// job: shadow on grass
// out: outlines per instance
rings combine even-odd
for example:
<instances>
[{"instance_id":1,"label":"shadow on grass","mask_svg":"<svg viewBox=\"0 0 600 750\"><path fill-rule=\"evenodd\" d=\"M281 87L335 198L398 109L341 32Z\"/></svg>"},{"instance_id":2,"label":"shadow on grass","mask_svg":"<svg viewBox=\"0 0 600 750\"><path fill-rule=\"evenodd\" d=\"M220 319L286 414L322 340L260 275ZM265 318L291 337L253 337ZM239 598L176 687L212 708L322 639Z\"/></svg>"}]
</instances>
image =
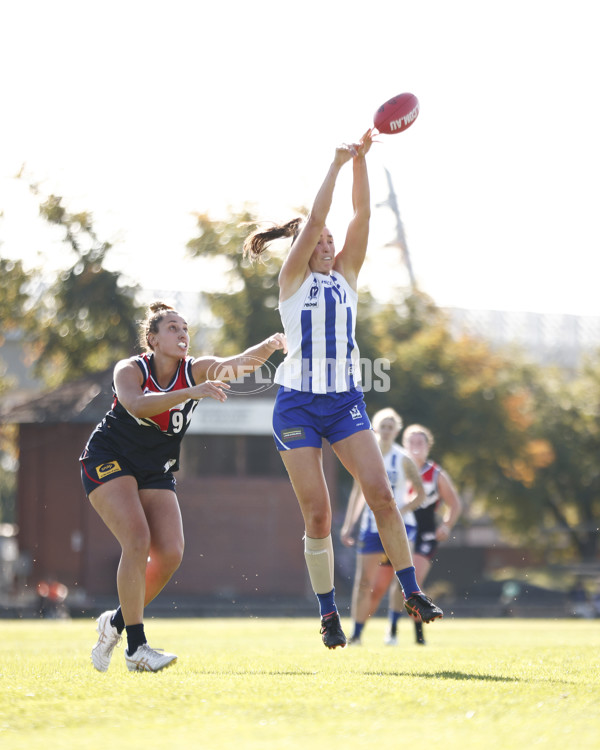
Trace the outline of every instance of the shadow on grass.
<instances>
[{"instance_id":1,"label":"shadow on grass","mask_svg":"<svg viewBox=\"0 0 600 750\"><path fill-rule=\"evenodd\" d=\"M423 672L425 673L411 672L389 671L383 672L363 672L367 676L376 676L413 677L419 677L437 679L462 680L474 680L496 682L520 682L519 678L490 675L467 673L457 671Z\"/></svg>"},{"instance_id":2,"label":"shadow on grass","mask_svg":"<svg viewBox=\"0 0 600 750\"><path fill-rule=\"evenodd\" d=\"M519 682L519 678L493 675L487 675L468 673L457 671L423 672L381 671L358 671L362 675L372 677L419 677L435 679L462 680L474 680L496 682ZM319 671L295 670L247 670L243 669L238 671L199 670L203 675L224 676L315 676Z\"/></svg>"},{"instance_id":3,"label":"shadow on grass","mask_svg":"<svg viewBox=\"0 0 600 750\"><path fill-rule=\"evenodd\" d=\"M235 676L300 676L304 677L317 675L319 671L289 670L235 670L226 670L222 671L208 670L197 670L199 674L214 676L224 676L228 677Z\"/></svg>"}]
</instances>

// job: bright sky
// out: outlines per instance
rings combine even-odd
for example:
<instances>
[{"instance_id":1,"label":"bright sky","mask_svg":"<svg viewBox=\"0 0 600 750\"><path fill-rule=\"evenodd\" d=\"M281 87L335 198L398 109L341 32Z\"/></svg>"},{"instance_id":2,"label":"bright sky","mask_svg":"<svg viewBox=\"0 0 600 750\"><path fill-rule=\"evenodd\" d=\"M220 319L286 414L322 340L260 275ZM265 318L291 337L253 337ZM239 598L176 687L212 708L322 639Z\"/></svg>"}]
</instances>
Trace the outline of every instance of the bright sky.
<instances>
[{"instance_id":1,"label":"bright sky","mask_svg":"<svg viewBox=\"0 0 600 750\"><path fill-rule=\"evenodd\" d=\"M441 306L599 315L600 250L597 225L600 202L600 54L596 0L378 0L311 0L147 1L127 0L21 0L3 4L0 13L0 101L2 108L0 148L0 253L65 268L70 262L36 217L37 205L24 184L11 178L23 164L44 190L64 196L68 208L91 210L101 238L117 243L107 264L128 274L146 288L191 290L219 286L219 278L210 279L198 262L185 261L185 244L194 234L193 212L208 212L217 219L247 203L264 219L286 220L295 215L294 207L311 203L339 142L359 139L380 103L405 90L418 96L422 110L414 125L404 133L382 137L369 154L373 207L369 264L363 279L381 297L406 280L397 250L382 247L396 236L391 209L375 206L387 198L384 166L391 173L418 284ZM339 181L330 224L340 246L350 213L349 166Z\"/></svg>"}]
</instances>

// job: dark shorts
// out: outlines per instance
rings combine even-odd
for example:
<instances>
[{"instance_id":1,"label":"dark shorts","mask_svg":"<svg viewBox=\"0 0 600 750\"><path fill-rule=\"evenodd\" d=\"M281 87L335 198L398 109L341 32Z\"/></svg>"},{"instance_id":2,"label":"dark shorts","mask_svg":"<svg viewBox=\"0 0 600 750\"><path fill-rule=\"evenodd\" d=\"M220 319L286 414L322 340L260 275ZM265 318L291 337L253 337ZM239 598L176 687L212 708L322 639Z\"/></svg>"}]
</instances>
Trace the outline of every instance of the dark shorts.
<instances>
[{"instance_id":1,"label":"dark shorts","mask_svg":"<svg viewBox=\"0 0 600 750\"><path fill-rule=\"evenodd\" d=\"M110 455L102 452L93 452L80 459L82 482L87 496L96 488L116 478L124 476L132 476L136 479L139 489L165 489L175 491L176 483L175 477L171 471L151 472L138 470L131 466L122 456L114 454Z\"/></svg>"},{"instance_id":2,"label":"dark shorts","mask_svg":"<svg viewBox=\"0 0 600 750\"><path fill-rule=\"evenodd\" d=\"M360 554L365 554L382 553L385 557L385 551L380 536L377 532L373 532L367 531L360 534L357 546L357 552ZM413 525L405 525L407 536L409 541L413 541L416 535L417 527Z\"/></svg>"},{"instance_id":3,"label":"dark shorts","mask_svg":"<svg viewBox=\"0 0 600 750\"><path fill-rule=\"evenodd\" d=\"M354 389L340 393L317 394L287 389L281 387L277 395L273 415L273 434L277 449L281 451L307 446L321 448L323 437L332 444L360 431L372 429L367 413L362 390Z\"/></svg>"},{"instance_id":4,"label":"dark shorts","mask_svg":"<svg viewBox=\"0 0 600 750\"><path fill-rule=\"evenodd\" d=\"M433 559L439 543L435 536L435 532L424 532L422 533L417 533L413 548L413 552L429 559Z\"/></svg>"}]
</instances>

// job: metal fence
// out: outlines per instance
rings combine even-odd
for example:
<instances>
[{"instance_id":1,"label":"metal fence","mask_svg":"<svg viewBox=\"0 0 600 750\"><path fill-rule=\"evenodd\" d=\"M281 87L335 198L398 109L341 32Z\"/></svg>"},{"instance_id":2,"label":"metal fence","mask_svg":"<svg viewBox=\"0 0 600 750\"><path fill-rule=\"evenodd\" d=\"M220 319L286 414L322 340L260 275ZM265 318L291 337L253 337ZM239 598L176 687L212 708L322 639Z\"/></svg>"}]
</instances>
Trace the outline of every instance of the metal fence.
<instances>
[{"instance_id":1,"label":"metal fence","mask_svg":"<svg viewBox=\"0 0 600 750\"><path fill-rule=\"evenodd\" d=\"M487 310L471 310L455 308L444 308L445 312L448 316L452 333L456 336L463 334L484 339L494 346L519 346L533 360L542 364L555 364L563 367L572 368L578 366L584 354L597 354L600 350L600 317Z\"/></svg>"}]
</instances>

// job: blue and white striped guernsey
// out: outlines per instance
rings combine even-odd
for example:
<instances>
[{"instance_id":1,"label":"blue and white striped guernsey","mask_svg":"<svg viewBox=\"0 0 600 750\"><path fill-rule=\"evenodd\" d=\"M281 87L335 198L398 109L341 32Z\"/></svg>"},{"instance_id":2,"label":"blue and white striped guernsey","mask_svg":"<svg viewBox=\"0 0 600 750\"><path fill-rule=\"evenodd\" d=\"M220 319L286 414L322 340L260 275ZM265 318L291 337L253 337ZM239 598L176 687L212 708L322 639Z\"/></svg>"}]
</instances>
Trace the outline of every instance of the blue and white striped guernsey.
<instances>
[{"instance_id":1,"label":"blue and white striped guernsey","mask_svg":"<svg viewBox=\"0 0 600 750\"><path fill-rule=\"evenodd\" d=\"M288 346L288 354L276 371L275 382L287 388L316 393L343 392L357 386L360 381L359 351L355 341L355 331L358 295L337 271L329 275L312 272L293 295L278 306Z\"/></svg>"}]
</instances>

